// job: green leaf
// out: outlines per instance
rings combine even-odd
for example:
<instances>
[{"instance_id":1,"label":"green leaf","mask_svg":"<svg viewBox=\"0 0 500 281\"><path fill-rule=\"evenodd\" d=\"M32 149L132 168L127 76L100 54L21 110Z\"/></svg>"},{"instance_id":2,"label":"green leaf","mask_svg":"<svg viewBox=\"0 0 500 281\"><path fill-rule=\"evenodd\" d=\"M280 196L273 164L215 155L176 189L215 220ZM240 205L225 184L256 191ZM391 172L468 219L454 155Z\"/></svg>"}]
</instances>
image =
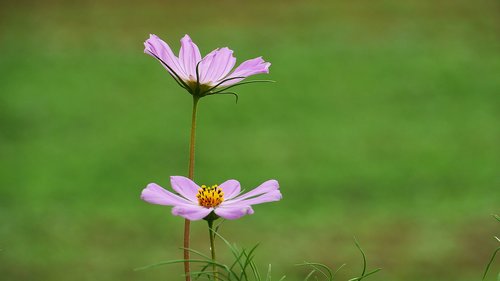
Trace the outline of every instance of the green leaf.
<instances>
[{"instance_id":1,"label":"green leaf","mask_svg":"<svg viewBox=\"0 0 500 281\"><path fill-rule=\"evenodd\" d=\"M497 253L500 251L500 247L496 249L490 259L486 267L483 275L482 280L486 280L485 279L490 268L495 258Z\"/></svg>"}]
</instances>

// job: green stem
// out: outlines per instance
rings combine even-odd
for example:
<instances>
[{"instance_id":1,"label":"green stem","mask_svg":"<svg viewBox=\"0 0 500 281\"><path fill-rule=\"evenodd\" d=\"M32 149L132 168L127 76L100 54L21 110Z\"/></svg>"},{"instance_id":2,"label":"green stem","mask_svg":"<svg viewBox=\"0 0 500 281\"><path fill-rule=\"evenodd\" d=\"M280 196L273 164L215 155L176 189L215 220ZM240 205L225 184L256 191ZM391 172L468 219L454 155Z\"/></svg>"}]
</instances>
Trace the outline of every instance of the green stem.
<instances>
[{"instance_id":1,"label":"green stem","mask_svg":"<svg viewBox=\"0 0 500 281\"><path fill-rule=\"evenodd\" d=\"M214 263L212 263L214 278L215 281L219 280L218 276L218 272L216 264L215 265L216 260L215 241L215 231L213 228L213 220L209 219L208 221L207 219L208 224L210 241L210 246L212 261Z\"/></svg>"},{"instance_id":2,"label":"green stem","mask_svg":"<svg viewBox=\"0 0 500 281\"><path fill-rule=\"evenodd\" d=\"M198 97L193 97L192 117L190 139L189 161L188 176L191 180L194 180L194 174L195 152L196 119L197 113L197 107L199 99ZM190 253L188 249L190 248L190 220L185 219L184 228L184 244L183 242L184 250L183 254L184 258L184 269L185 277L186 281L191 281L190 274L190 266L189 261L190 257Z\"/></svg>"}]
</instances>

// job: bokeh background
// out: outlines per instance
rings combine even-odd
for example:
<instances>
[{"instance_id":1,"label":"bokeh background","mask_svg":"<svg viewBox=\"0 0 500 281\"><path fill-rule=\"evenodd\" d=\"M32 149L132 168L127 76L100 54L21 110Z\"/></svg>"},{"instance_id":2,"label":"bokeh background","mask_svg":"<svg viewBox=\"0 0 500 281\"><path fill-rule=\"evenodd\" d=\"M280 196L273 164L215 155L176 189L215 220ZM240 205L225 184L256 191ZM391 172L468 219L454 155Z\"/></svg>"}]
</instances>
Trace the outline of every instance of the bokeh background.
<instances>
[{"instance_id":1,"label":"bokeh background","mask_svg":"<svg viewBox=\"0 0 500 281\"><path fill-rule=\"evenodd\" d=\"M159 35L177 50L181 36L189 33L204 54L223 45L234 49L239 62L261 55L272 64L270 78L278 83L240 86L238 105L231 96L208 97L200 102L196 178L199 183L215 184L229 178L238 178L247 189L273 177L280 181L284 199L278 203L257 206L255 215L223 224L222 235L246 248L260 242L257 260L263 271L270 262L276 279L285 273L288 280L303 280L307 270L294 265L306 261L322 262L334 268L346 263L339 280L359 274L362 261L352 239L356 236L368 255L370 266L384 269L370 280L432 281L437 280L478 281L495 245L492 235L498 235L498 226L490 214L499 212L500 160L500 1L489 0L279 1L47 1L2 1L0 5L0 270L1 280L181 280L181 266L168 266L135 272L136 267L180 257L182 218L170 216L170 208L150 205L138 200L141 189L151 181L167 186L169 175L186 175L191 99L153 58L143 54L143 42L151 32ZM207 252L206 224L197 221L193 226L193 248ZM222 260L228 254L222 245L219 250ZM500 266L496 262L491 279Z\"/></svg>"}]
</instances>

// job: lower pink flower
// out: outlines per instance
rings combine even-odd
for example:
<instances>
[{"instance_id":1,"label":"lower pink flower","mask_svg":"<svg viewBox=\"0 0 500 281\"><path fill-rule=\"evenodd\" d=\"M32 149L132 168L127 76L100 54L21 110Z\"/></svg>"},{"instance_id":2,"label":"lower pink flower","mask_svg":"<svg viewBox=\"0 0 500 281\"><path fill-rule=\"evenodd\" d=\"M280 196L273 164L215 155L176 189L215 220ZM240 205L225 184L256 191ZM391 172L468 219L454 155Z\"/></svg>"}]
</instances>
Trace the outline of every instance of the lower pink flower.
<instances>
[{"instance_id":1,"label":"lower pink flower","mask_svg":"<svg viewBox=\"0 0 500 281\"><path fill-rule=\"evenodd\" d=\"M245 215L254 213L252 205L275 201L279 201L282 197L279 188L279 183L275 180L268 180L249 192L242 194L240 184L237 180L228 180L219 185L207 186L203 185L199 186L194 182L186 177L178 176L171 176L170 181L173 189L178 195L168 191L154 183L149 184L141 193L141 199L149 203L161 205L173 206L172 214L183 217L190 220L199 220L205 218L213 211L217 216L227 219L237 219Z\"/></svg>"}]
</instances>

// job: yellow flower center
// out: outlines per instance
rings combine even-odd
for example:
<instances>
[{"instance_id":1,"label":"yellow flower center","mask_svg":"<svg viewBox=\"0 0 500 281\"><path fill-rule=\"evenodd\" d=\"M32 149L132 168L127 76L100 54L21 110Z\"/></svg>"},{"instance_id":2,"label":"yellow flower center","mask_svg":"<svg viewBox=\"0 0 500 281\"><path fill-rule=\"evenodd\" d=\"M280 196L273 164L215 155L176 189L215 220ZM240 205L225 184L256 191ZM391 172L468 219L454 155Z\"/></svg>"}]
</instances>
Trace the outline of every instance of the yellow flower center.
<instances>
[{"instance_id":1,"label":"yellow flower center","mask_svg":"<svg viewBox=\"0 0 500 281\"><path fill-rule=\"evenodd\" d=\"M216 185L210 186L202 185L198 192L196 196L198 200L200 206L206 207L207 208L211 208L219 206L224 200L224 194L221 188Z\"/></svg>"}]
</instances>

